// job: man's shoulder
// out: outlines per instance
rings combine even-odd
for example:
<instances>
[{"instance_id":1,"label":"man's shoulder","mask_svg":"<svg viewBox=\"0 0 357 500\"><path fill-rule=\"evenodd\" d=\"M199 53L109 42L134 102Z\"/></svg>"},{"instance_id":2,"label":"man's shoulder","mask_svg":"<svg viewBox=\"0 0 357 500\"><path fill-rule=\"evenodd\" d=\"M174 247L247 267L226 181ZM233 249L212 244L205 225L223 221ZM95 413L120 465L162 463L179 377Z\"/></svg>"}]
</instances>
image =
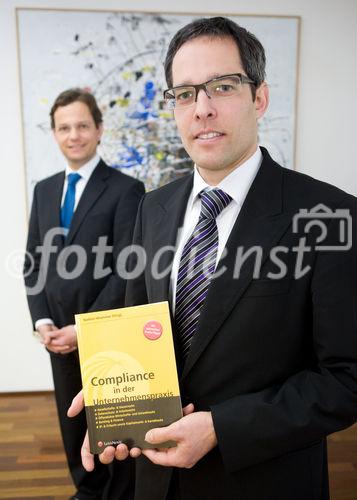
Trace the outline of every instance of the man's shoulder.
<instances>
[{"instance_id":1,"label":"man's shoulder","mask_svg":"<svg viewBox=\"0 0 357 500\"><path fill-rule=\"evenodd\" d=\"M332 209L344 204L355 206L357 203L357 198L343 190L327 182L320 180L301 172L291 169L283 167L274 161L269 155L266 150L262 150L264 161L262 165L265 171L261 179L269 182L269 177L275 172L279 172L282 182L282 191L283 203L285 210L294 210L302 208L310 209L320 204L325 205ZM280 177L276 175L273 175L275 182Z\"/></svg>"},{"instance_id":2,"label":"man's shoulder","mask_svg":"<svg viewBox=\"0 0 357 500\"><path fill-rule=\"evenodd\" d=\"M177 196L182 189L188 189L192 184L193 180L193 176L191 173L185 175L158 188L146 193L145 198L145 203L165 202L172 198L173 196Z\"/></svg>"},{"instance_id":3,"label":"man's shoulder","mask_svg":"<svg viewBox=\"0 0 357 500\"><path fill-rule=\"evenodd\" d=\"M110 182L123 186L131 187L136 186L138 187L144 184L139 180L130 175L124 173L120 171L116 168L108 165L102 159L98 166L110 179Z\"/></svg>"},{"instance_id":4,"label":"man's shoulder","mask_svg":"<svg viewBox=\"0 0 357 500\"><path fill-rule=\"evenodd\" d=\"M301 203L304 202L306 206L303 208L310 208L320 204L324 205L332 209L344 204L353 206L357 206L357 198L336 186L324 181L319 180L304 173L280 167L283 169L285 203L293 208L299 206L301 209Z\"/></svg>"},{"instance_id":5,"label":"man's shoulder","mask_svg":"<svg viewBox=\"0 0 357 500\"><path fill-rule=\"evenodd\" d=\"M45 189L50 188L55 184L63 182L64 178L65 172L64 170L61 171L56 173L41 180L37 182L35 188L41 190Z\"/></svg>"}]
</instances>

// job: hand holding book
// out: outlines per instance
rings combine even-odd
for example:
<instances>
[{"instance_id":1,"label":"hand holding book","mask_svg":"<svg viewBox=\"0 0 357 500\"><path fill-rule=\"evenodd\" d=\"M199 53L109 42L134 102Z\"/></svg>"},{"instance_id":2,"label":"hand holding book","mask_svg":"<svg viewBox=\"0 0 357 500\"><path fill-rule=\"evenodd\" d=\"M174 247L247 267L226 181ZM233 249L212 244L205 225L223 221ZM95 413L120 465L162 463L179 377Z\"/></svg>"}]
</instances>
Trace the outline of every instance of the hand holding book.
<instances>
[{"instance_id":1,"label":"hand holding book","mask_svg":"<svg viewBox=\"0 0 357 500\"><path fill-rule=\"evenodd\" d=\"M177 441L177 446L173 448L147 449L133 448L129 451L126 445L121 444L116 447L109 446L98 456L101 462L107 464L111 463L114 459L121 460L126 459L129 455L136 459L142 453L154 463L166 466L187 467L191 467L217 444L217 441L213 426L212 419L210 412L194 412L194 404L189 404L183 410L183 417L176 422L166 427L160 428L155 428L147 432L145 439L154 445L167 439ZM88 434L87 434L82 447L82 461L84 468L88 471L94 470L94 455L90 452ZM77 415L84 407L83 393L79 393L74 399L71 406L68 411L68 416L73 417Z\"/></svg>"}]
</instances>

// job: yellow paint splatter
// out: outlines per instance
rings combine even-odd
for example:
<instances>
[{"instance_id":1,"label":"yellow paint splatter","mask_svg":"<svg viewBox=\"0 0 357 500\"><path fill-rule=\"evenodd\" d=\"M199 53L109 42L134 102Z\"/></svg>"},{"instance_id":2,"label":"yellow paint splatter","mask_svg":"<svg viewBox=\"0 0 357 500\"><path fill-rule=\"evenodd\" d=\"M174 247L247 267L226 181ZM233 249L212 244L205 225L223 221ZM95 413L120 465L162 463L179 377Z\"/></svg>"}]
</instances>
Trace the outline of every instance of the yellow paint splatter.
<instances>
[{"instance_id":1,"label":"yellow paint splatter","mask_svg":"<svg viewBox=\"0 0 357 500\"><path fill-rule=\"evenodd\" d=\"M129 104L129 99L125 98L118 98L116 101L117 104L122 107L127 107Z\"/></svg>"},{"instance_id":2,"label":"yellow paint splatter","mask_svg":"<svg viewBox=\"0 0 357 500\"><path fill-rule=\"evenodd\" d=\"M159 160L163 160L165 157L164 153L161 151L157 151L159 152L156 152L154 156L155 156L155 158Z\"/></svg>"},{"instance_id":3,"label":"yellow paint splatter","mask_svg":"<svg viewBox=\"0 0 357 500\"><path fill-rule=\"evenodd\" d=\"M171 119L173 116L172 112L164 111L160 112L159 113L159 117L164 118Z\"/></svg>"},{"instance_id":4,"label":"yellow paint splatter","mask_svg":"<svg viewBox=\"0 0 357 500\"><path fill-rule=\"evenodd\" d=\"M124 80L128 80L132 78L133 74L132 72L128 71L127 72L123 72L122 75L121 75Z\"/></svg>"}]
</instances>

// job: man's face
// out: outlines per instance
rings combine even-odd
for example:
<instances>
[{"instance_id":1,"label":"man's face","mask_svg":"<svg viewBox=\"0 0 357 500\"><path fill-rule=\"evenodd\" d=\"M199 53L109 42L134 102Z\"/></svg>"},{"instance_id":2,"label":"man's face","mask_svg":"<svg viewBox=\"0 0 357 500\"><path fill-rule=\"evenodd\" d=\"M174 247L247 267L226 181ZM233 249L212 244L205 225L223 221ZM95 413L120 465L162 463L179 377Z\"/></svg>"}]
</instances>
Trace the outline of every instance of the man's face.
<instances>
[{"instance_id":1,"label":"man's face","mask_svg":"<svg viewBox=\"0 0 357 500\"><path fill-rule=\"evenodd\" d=\"M251 89L248 84L243 84L239 94L232 97L209 99L204 91L200 90L197 97L197 102L190 106L174 110L175 119L184 147L199 169L200 174L208 183L217 184L237 166L241 164L253 154L257 147L257 121L264 113L268 103L268 90L266 84L262 84L257 90L257 96L253 103ZM238 49L234 41L230 38L219 39L215 38L200 37L185 43L177 52L173 60L172 73L174 86L186 84L199 84L219 76L237 73L245 74L242 65Z\"/></svg>"},{"instance_id":2,"label":"man's face","mask_svg":"<svg viewBox=\"0 0 357 500\"><path fill-rule=\"evenodd\" d=\"M75 170L81 167L92 158L96 153L97 146L102 134L103 130L101 125L97 128L87 105L81 102L77 101L68 105L57 108L54 114L54 120L55 124L54 133L55 138L63 154L66 158L70 167Z\"/></svg>"}]
</instances>

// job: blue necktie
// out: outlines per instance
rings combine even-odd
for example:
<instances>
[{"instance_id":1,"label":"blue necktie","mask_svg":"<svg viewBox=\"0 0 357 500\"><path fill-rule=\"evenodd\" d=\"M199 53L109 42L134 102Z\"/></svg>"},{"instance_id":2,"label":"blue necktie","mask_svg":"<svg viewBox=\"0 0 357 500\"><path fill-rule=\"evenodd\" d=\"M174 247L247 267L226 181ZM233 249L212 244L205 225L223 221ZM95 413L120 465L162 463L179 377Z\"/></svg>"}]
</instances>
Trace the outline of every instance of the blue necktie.
<instances>
[{"instance_id":1,"label":"blue necktie","mask_svg":"<svg viewBox=\"0 0 357 500\"><path fill-rule=\"evenodd\" d=\"M76 173L72 173L68 175L67 182L67 189L63 204L61 208L61 226L69 231L70 226L73 216L75 203L75 199L76 185L81 178L80 174Z\"/></svg>"},{"instance_id":2,"label":"blue necktie","mask_svg":"<svg viewBox=\"0 0 357 500\"><path fill-rule=\"evenodd\" d=\"M180 337L183 355L187 356L199 319L201 309L204 303L216 264L218 241L218 232L216 218L231 201L231 197L222 190L217 188L210 190L204 190L199 193L201 200L201 210L198 222L191 236L184 247L181 258L178 272L176 292L175 322L178 333Z\"/></svg>"}]
</instances>

